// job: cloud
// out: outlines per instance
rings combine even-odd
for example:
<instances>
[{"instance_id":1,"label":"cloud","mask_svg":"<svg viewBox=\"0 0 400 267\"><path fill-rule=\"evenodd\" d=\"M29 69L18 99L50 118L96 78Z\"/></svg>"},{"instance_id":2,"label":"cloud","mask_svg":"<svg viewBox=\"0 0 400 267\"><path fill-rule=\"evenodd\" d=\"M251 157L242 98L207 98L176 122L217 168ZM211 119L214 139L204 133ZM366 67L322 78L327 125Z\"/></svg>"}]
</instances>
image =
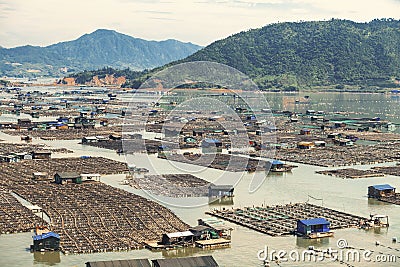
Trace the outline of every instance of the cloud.
<instances>
[{"instance_id":1,"label":"cloud","mask_svg":"<svg viewBox=\"0 0 400 267\"><path fill-rule=\"evenodd\" d=\"M349 19L357 21L367 21L377 18L400 18L400 0L367 1L363 0L239 0L110 0L106 1L90 0L83 1L77 0L62 1L46 0L27 1L23 0L0 0L0 34L2 45L8 47L27 44L40 45L46 45L62 41L71 40L100 28L113 29L132 36L153 40L177 39L183 41L188 41L202 45L206 45L214 41L244 30L261 27L267 24L280 21L321 20L334 18Z\"/></svg>"}]
</instances>

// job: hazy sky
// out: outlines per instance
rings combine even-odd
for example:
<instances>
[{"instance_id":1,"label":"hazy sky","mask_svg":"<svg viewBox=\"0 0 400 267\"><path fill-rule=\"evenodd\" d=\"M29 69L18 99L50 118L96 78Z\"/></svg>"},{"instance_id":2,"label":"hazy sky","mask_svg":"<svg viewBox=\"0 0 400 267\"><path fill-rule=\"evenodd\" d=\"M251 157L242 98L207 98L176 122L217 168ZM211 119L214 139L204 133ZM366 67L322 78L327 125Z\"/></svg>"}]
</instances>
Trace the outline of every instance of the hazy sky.
<instances>
[{"instance_id":1,"label":"hazy sky","mask_svg":"<svg viewBox=\"0 0 400 267\"><path fill-rule=\"evenodd\" d=\"M11 47L28 44L43 46L62 41L71 40L100 28L112 29L136 37L152 40L177 39L183 41L204 45L241 31L260 27L270 23L288 21L311 20L321 20L333 18L351 19L357 21L369 21L375 18L400 18L400 0L271 0L177 0L71 0L0 0L0 45L4 47Z\"/></svg>"}]
</instances>

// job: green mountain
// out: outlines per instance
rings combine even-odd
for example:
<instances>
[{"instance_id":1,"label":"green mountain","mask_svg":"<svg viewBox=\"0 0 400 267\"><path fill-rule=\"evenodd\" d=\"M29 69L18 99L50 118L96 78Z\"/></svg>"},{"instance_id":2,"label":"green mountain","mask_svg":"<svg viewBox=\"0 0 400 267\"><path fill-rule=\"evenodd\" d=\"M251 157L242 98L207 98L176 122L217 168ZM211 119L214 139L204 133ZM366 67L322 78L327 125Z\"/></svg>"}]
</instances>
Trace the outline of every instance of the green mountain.
<instances>
[{"instance_id":1,"label":"green mountain","mask_svg":"<svg viewBox=\"0 0 400 267\"><path fill-rule=\"evenodd\" d=\"M390 19L374 20L368 23L358 23L346 20L334 20L326 21L272 24L261 28L239 33L222 40L217 41L179 62L183 62L203 60L219 62L235 68L250 76L261 88L294 88L302 86L320 86L337 84L358 85L369 85L388 86L393 85L393 79L400 76L400 21Z\"/></svg>"},{"instance_id":2,"label":"green mountain","mask_svg":"<svg viewBox=\"0 0 400 267\"><path fill-rule=\"evenodd\" d=\"M261 89L295 90L299 88L333 86L338 89L351 88L361 89L366 88L370 89L398 87L400 82L400 21L391 19L377 19L367 23L358 23L346 20L333 19L329 21L295 22L287 22L268 25L262 28L245 31L215 42L184 59L176 61L143 73L122 71L128 79L125 87L136 87L153 73L172 65L192 61L212 61L226 64L243 72L253 79ZM84 72L74 76L89 78L98 73L94 71L88 75ZM122 75L121 71L108 70L118 75ZM104 70L99 70L99 74L104 74Z\"/></svg>"},{"instance_id":3,"label":"green mountain","mask_svg":"<svg viewBox=\"0 0 400 267\"><path fill-rule=\"evenodd\" d=\"M184 58L202 48L191 43L184 43L174 40L158 41L148 41L122 34L112 30L107 30L101 29L89 34L86 34L75 40L59 43L45 47L31 46L25 46L7 49L0 47L0 75L14 76L21 77L25 76L58 75L90 69L96 69L104 67L123 68L130 68L136 70L141 70L161 66L172 61Z\"/></svg>"}]
</instances>

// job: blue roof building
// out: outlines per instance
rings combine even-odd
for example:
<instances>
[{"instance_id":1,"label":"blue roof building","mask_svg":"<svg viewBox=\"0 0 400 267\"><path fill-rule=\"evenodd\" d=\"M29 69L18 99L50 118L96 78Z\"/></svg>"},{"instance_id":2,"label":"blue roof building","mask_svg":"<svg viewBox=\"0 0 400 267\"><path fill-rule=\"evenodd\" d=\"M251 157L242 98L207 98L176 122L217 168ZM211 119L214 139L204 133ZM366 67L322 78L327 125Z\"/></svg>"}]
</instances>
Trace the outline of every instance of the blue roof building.
<instances>
[{"instance_id":1,"label":"blue roof building","mask_svg":"<svg viewBox=\"0 0 400 267\"><path fill-rule=\"evenodd\" d=\"M324 218L314 218L312 219L298 220L297 223L297 233L303 235L307 236L314 233L326 233L330 231L329 227L331 223Z\"/></svg>"},{"instance_id":2,"label":"blue roof building","mask_svg":"<svg viewBox=\"0 0 400 267\"><path fill-rule=\"evenodd\" d=\"M371 198L375 198L379 199L383 197L387 197L396 195L395 190L397 189L388 184L381 184L379 185L373 185L368 187L368 197Z\"/></svg>"}]
</instances>

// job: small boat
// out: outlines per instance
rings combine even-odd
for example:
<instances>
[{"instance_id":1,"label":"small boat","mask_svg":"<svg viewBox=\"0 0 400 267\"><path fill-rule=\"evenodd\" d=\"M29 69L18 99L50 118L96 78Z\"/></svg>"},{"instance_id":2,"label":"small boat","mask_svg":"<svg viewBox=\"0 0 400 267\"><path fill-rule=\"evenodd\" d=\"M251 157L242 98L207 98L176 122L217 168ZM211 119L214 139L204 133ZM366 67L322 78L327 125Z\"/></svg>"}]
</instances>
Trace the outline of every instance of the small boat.
<instances>
[{"instance_id":1,"label":"small boat","mask_svg":"<svg viewBox=\"0 0 400 267\"><path fill-rule=\"evenodd\" d=\"M46 226L37 226L35 230L33 237L32 235L33 240L33 244L30 248L31 252L38 251L44 252L45 251L55 251L59 250L60 241L60 237L57 233L50 231L50 229Z\"/></svg>"}]
</instances>

